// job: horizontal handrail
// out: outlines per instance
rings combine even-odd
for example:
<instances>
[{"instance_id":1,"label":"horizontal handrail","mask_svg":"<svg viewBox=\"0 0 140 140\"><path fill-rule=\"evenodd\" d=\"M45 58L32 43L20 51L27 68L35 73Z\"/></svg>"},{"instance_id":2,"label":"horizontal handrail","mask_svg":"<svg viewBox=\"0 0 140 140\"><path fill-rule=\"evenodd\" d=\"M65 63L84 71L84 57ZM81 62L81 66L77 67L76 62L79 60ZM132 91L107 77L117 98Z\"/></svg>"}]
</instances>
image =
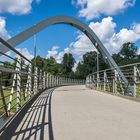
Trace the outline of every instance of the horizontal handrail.
<instances>
[{"instance_id":1,"label":"horizontal handrail","mask_svg":"<svg viewBox=\"0 0 140 140\"><path fill-rule=\"evenodd\" d=\"M0 54L1 54L7 58L11 63L11 60L15 62L14 64L10 65L2 60L0 62L0 89L2 93L0 93L0 111L2 111L0 118L4 116L9 116L11 111L12 112L16 112L25 104L32 98L37 94L47 88L55 87L59 86L77 84L84 84L84 80L74 79L53 75L44 71L36 66L33 62L28 59L22 54L1 38L0 37L0 41L3 46L14 52L16 54L16 58L10 56L10 55L3 53L0 49Z\"/></svg>"}]
</instances>

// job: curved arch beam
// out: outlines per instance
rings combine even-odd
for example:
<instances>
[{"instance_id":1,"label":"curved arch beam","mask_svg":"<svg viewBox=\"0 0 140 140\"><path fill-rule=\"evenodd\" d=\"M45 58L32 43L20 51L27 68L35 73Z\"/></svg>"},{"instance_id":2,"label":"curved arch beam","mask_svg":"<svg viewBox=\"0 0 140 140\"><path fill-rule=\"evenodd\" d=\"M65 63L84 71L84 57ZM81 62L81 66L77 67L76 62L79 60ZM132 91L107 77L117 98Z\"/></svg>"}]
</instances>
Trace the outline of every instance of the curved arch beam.
<instances>
[{"instance_id":1,"label":"curved arch beam","mask_svg":"<svg viewBox=\"0 0 140 140\"><path fill-rule=\"evenodd\" d=\"M18 34L7 41L11 46L15 47L26 40L33 36L35 34L39 32L47 27L51 25L58 24L67 24L75 27L80 30L89 38L96 48L108 62L111 67L116 69L116 70L122 79L126 86L126 87L128 86L128 82L127 80L115 62L107 50L99 39L96 35L87 25L80 21L72 17L64 16L56 16L44 20L36 24L24 31ZM2 47L1 45L0 47ZM5 51L7 51L6 49Z\"/></svg>"}]
</instances>

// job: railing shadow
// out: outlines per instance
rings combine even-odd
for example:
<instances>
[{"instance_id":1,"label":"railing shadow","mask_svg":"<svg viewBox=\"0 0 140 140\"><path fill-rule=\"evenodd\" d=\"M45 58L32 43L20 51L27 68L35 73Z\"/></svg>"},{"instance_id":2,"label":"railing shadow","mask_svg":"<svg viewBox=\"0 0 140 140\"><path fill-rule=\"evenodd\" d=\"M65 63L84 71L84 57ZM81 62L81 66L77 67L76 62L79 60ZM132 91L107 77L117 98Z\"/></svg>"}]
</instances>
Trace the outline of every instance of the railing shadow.
<instances>
[{"instance_id":1,"label":"railing shadow","mask_svg":"<svg viewBox=\"0 0 140 140\"><path fill-rule=\"evenodd\" d=\"M37 99L32 105L23 118L20 124L15 131L11 139L18 140L27 140L31 139L38 140L47 140L45 139L53 140L53 134L51 114L51 101L52 93L54 89L50 89L52 90L48 90L41 94Z\"/></svg>"}]
</instances>

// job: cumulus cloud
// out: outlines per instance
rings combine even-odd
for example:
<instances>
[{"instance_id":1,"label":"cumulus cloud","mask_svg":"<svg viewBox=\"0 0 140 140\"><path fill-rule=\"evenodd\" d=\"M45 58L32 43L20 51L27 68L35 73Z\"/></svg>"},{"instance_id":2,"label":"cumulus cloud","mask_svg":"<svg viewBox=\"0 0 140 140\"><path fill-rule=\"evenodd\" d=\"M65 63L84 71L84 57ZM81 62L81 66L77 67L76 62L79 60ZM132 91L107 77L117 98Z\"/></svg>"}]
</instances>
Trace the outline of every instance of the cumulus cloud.
<instances>
[{"instance_id":1,"label":"cumulus cloud","mask_svg":"<svg viewBox=\"0 0 140 140\"><path fill-rule=\"evenodd\" d=\"M12 62L13 60L7 57L8 56L0 55L0 61L2 62L9 61L7 62ZM12 56L12 52L10 51L6 53L6 55L11 56Z\"/></svg>"},{"instance_id":2,"label":"cumulus cloud","mask_svg":"<svg viewBox=\"0 0 140 140\"><path fill-rule=\"evenodd\" d=\"M135 42L139 40L140 38L140 23L134 24L132 25L130 29L123 28L118 32L115 31L116 26L117 26L115 22L114 22L112 17L103 18L101 22L90 22L89 26L96 34L102 42L106 48L111 54L114 53L118 52L120 49L122 44L129 41L131 42ZM79 32L76 41L71 43L70 45L72 49L73 54L77 54L79 58L84 54L89 51L94 50L95 50L95 48L91 42L83 33Z\"/></svg>"},{"instance_id":3,"label":"cumulus cloud","mask_svg":"<svg viewBox=\"0 0 140 140\"><path fill-rule=\"evenodd\" d=\"M6 40L10 38L10 35L6 29L6 21L4 17L0 17L0 37Z\"/></svg>"},{"instance_id":4,"label":"cumulus cloud","mask_svg":"<svg viewBox=\"0 0 140 140\"><path fill-rule=\"evenodd\" d=\"M75 63L73 68L72 69L75 73L76 71L76 69L78 65L79 61L78 59L76 62L77 63Z\"/></svg>"},{"instance_id":5,"label":"cumulus cloud","mask_svg":"<svg viewBox=\"0 0 140 140\"><path fill-rule=\"evenodd\" d=\"M103 14L104 15L114 15L121 12L127 8L128 7L134 6L136 0L116 0L115 2L112 0L73 0L72 3L77 6L80 7L79 14L79 16L84 17L86 17L87 20L92 20L90 19L96 18Z\"/></svg>"},{"instance_id":6,"label":"cumulus cloud","mask_svg":"<svg viewBox=\"0 0 140 140\"><path fill-rule=\"evenodd\" d=\"M129 29L125 28L123 28L118 32L116 32L116 30L117 24L114 22L112 17L105 17L107 18L103 18L100 22L90 22L89 27L92 29L102 42L106 48L110 53L111 54L119 52L123 43L130 42L134 42L134 43L139 40L140 40L140 23L136 23L132 25ZM78 63L82 58L83 54L90 51L95 51L96 49L92 43L88 38L87 36L82 33L78 31L76 40L74 42L70 43L69 47L64 49L64 50L59 52L59 47L54 45L50 51L48 51L47 58L51 56L53 56L59 64L62 60L62 56L63 58L64 53L72 53L74 56L77 62L74 67L73 70L77 70L76 69ZM140 50L139 48L139 52L140 54Z\"/></svg>"},{"instance_id":7,"label":"cumulus cloud","mask_svg":"<svg viewBox=\"0 0 140 140\"><path fill-rule=\"evenodd\" d=\"M55 58L58 63L61 63L63 56L65 53L70 53L70 48L66 48L62 51L59 52L59 48L61 47L57 46L53 46L51 50L49 50L47 55L46 58L50 58L51 57Z\"/></svg>"},{"instance_id":8,"label":"cumulus cloud","mask_svg":"<svg viewBox=\"0 0 140 140\"><path fill-rule=\"evenodd\" d=\"M9 13L16 15L19 15L26 14L30 12L32 8L31 5L33 1L36 1L34 2L38 3L41 1L39 0L0 0L0 13L6 13L4 12Z\"/></svg>"},{"instance_id":9,"label":"cumulus cloud","mask_svg":"<svg viewBox=\"0 0 140 140\"><path fill-rule=\"evenodd\" d=\"M27 48L16 48L17 50L18 51L23 55L30 60L34 57L32 53L31 54ZM13 63L13 60L12 59L7 57L8 56L0 55L0 61L5 62L3 61L7 61ZM17 57L17 54L12 51L8 51L7 53L6 51L6 55L7 55L13 58ZM27 60L26 63L28 63Z\"/></svg>"},{"instance_id":10,"label":"cumulus cloud","mask_svg":"<svg viewBox=\"0 0 140 140\"><path fill-rule=\"evenodd\" d=\"M27 48L17 48L18 51L23 55L30 60L34 57L32 53L31 54Z\"/></svg>"},{"instance_id":11,"label":"cumulus cloud","mask_svg":"<svg viewBox=\"0 0 140 140\"><path fill-rule=\"evenodd\" d=\"M59 46L53 46L51 50L49 50L47 56L45 57L50 58L50 57L57 58L55 57L59 54L58 53Z\"/></svg>"}]
</instances>

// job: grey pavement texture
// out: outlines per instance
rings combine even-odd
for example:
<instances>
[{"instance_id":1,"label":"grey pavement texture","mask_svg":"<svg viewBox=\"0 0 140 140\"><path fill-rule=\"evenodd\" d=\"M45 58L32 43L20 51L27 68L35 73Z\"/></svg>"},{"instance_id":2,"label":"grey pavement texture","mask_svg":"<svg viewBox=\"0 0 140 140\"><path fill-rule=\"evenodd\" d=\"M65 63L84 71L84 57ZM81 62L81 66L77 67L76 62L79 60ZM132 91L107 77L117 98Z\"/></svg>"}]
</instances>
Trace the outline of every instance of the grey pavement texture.
<instances>
[{"instance_id":1,"label":"grey pavement texture","mask_svg":"<svg viewBox=\"0 0 140 140\"><path fill-rule=\"evenodd\" d=\"M83 85L78 86L68 86L56 88L53 92L53 94L51 90L43 92L38 98L24 116L22 121L16 130L12 140L22 140L26 139L41 140L98 140L140 140L140 103L125 99L115 96L88 89Z\"/></svg>"}]
</instances>

